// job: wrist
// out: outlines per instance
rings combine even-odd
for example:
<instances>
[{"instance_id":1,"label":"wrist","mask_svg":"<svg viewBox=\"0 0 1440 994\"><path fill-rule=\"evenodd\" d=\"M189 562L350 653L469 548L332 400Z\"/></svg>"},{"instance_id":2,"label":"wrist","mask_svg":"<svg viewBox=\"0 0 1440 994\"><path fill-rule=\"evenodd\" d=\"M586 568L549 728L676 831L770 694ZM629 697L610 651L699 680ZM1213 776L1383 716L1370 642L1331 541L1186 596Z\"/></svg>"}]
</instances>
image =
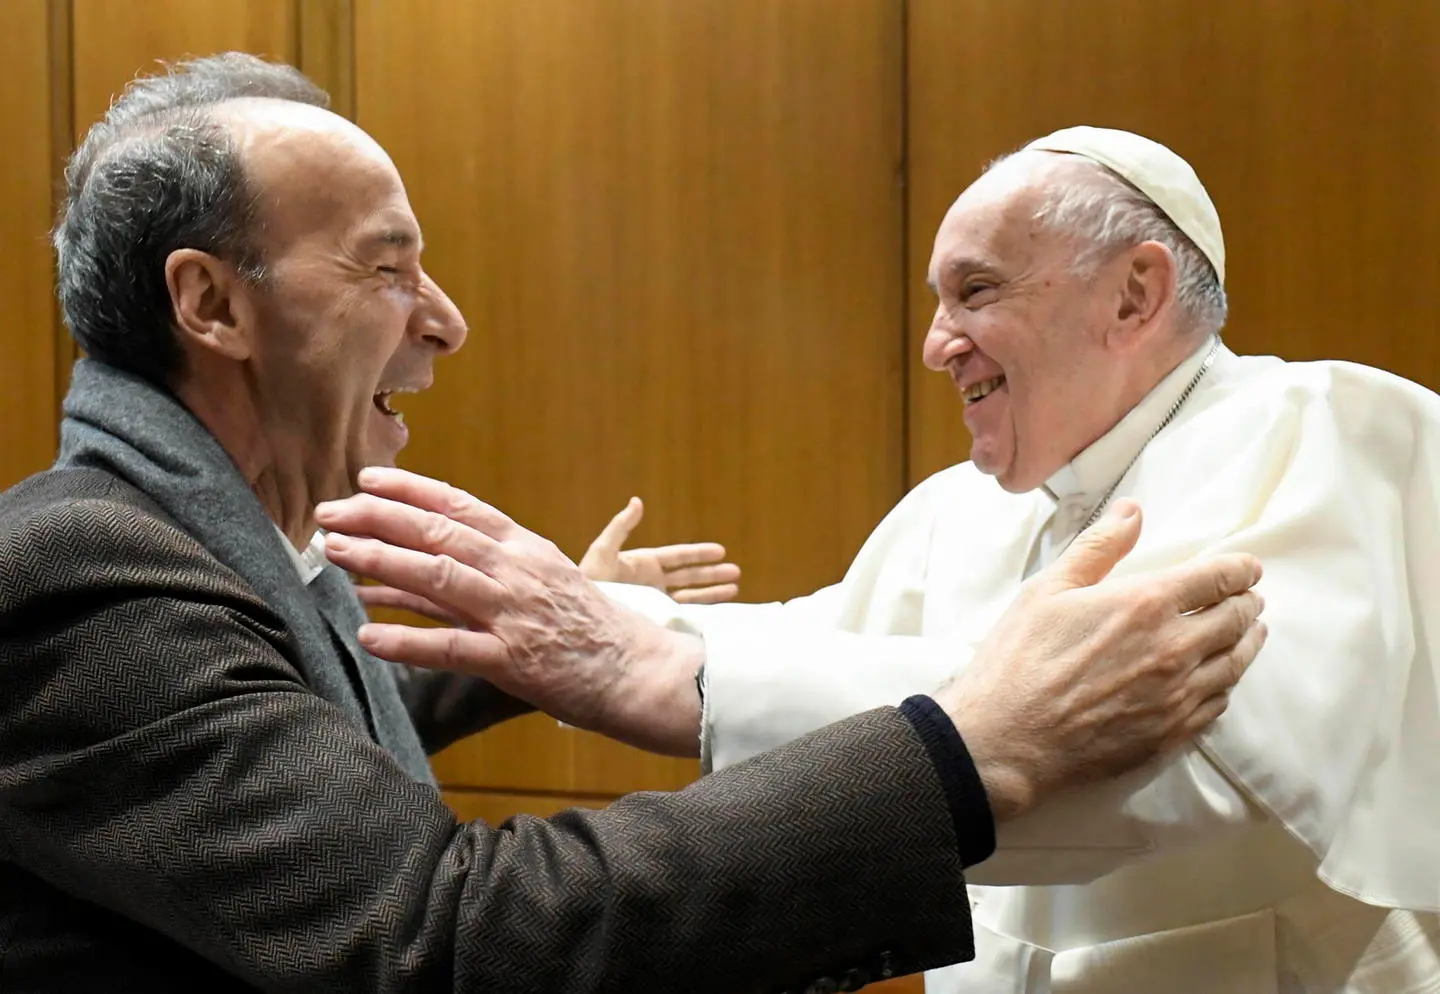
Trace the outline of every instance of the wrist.
<instances>
[{"instance_id":1,"label":"wrist","mask_svg":"<svg viewBox=\"0 0 1440 994\"><path fill-rule=\"evenodd\" d=\"M643 634L634 641L625 666L625 677L614 690L611 716L602 732L628 744L656 753L673 756L699 757L702 705L696 677L706 661L704 644L701 638L646 623Z\"/></svg>"},{"instance_id":2,"label":"wrist","mask_svg":"<svg viewBox=\"0 0 1440 994\"><path fill-rule=\"evenodd\" d=\"M952 698L940 702L962 738L983 784L993 817L997 823L1014 819L1034 806L1037 800L1036 764L1026 760L1026 744L1016 728L1002 726L981 702L979 706Z\"/></svg>"}]
</instances>

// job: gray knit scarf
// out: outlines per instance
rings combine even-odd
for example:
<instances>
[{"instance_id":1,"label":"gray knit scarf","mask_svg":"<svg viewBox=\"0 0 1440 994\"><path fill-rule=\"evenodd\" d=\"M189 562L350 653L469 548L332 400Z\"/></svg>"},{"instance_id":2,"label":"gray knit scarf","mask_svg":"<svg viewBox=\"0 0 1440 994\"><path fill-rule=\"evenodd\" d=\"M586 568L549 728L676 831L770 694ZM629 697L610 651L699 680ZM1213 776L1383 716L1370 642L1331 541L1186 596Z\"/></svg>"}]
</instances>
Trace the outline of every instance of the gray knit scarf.
<instances>
[{"instance_id":1,"label":"gray knit scarf","mask_svg":"<svg viewBox=\"0 0 1440 994\"><path fill-rule=\"evenodd\" d=\"M354 635L366 616L345 573L329 564L306 588L276 528L220 443L170 394L144 380L90 359L77 362L65 402L58 467L88 467L103 470L129 483L159 505L172 520L245 581L282 619L297 643L301 673L315 693L340 708L356 727L387 749L413 778L434 784L424 750L401 697L390 665L363 652Z\"/></svg>"}]
</instances>

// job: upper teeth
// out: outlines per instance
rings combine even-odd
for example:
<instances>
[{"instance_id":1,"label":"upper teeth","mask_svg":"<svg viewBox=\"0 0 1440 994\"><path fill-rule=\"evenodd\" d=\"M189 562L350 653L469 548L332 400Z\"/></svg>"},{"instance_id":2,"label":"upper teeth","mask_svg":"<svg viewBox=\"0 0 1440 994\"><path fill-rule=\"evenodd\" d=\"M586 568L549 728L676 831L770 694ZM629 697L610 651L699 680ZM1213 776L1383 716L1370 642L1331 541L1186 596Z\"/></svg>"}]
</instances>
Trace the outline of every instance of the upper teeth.
<instances>
[{"instance_id":1,"label":"upper teeth","mask_svg":"<svg viewBox=\"0 0 1440 994\"><path fill-rule=\"evenodd\" d=\"M389 401L393 394L415 392L417 388L411 387L386 388L376 392L376 399L380 408L387 413L394 414L398 413L393 410L390 406Z\"/></svg>"},{"instance_id":2,"label":"upper teeth","mask_svg":"<svg viewBox=\"0 0 1440 994\"><path fill-rule=\"evenodd\" d=\"M1004 382L1004 376L997 377L974 384L962 391L962 397L966 403L972 403L984 398Z\"/></svg>"}]
</instances>

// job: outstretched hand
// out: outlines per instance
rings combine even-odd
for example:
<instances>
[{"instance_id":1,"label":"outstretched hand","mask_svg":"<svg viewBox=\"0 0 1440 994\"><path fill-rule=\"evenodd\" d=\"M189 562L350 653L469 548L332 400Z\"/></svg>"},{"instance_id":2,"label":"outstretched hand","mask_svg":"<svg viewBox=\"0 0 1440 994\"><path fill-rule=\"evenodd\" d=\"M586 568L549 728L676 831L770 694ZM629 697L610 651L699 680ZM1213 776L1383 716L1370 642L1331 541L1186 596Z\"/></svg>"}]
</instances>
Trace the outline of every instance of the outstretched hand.
<instances>
[{"instance_id":1,"label":"outstretched hand","mask_svg":"<svg viewBox=\"0 0 1440 994\"><path fill-rule=\"evenodd\" d=\"M366 623L356 634L362 646L376 657L415 666L453 670L474 675L562 720L656 752L693 756L698 747L699 703L694 679L703 657L703 645L697 637L667 630L609 600L555 545L460 489L398 469L371 467L359 473L360 493L316 507L316 522L326 530L326 555L339 567L385 586L358 588L367 605L405 608L447 623L451 627L435 628L386 623Z\"/></svg>"},{"instance_id":2,"label":"outstretched hand","mask_svg":"<svg viewBox=\"0 0 1440 994\"><path fill-rule=\"evenodd\" d=\"M615 515L590 546L578 565L590 580L649 586L668 593L679 603L713 604L731 600L738 596L738 583L741 573L739 566L725 561L726 549L717 543L697 543L625 550L624 545L643 517L644 509L639 497L632 497L625 508Z\"/></svg>"}]
</instances>

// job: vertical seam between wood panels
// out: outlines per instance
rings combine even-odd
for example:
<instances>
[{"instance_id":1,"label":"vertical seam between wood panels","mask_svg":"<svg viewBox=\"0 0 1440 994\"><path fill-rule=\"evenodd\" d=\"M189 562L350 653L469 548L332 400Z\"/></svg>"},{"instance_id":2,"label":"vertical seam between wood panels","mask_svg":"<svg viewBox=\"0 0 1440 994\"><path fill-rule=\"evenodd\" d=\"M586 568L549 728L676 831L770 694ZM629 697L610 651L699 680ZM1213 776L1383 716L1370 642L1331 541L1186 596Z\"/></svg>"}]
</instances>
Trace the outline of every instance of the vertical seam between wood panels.
<instances>
[{"instance_id":1,"label":"vertical seam between wood panels","mask_svg":"<svg viewBox=\"0 0 1440 994\"><path fill-rule=\"evenodd\" d=\"M74 0L47 0L47 72L50 89L49 126L51 183L50 187L51 223L57 218L65 197L64 166L74 146L75 106L73 40ZM54 443L58 452L61 414L70 365L78 355L64 323L57 288L58 273L54 270L54 252L52 247L51 320L53 375L55 392Z\"/></svg>"},{"instance_id":2,"label":"vertical seam between wood panels","mask_svg":"<svg viewBox=\"0 0 1440 994\"><path fill-rule=\"evenodd\" d=\"M910 487L913 406L909 332L911 215L910 206L910 143L909 0L900 0L900 86L899 90L900 114L899 180L900 186L900 315L899 328L901 409L900 414L900 487L897 501L907 493Z\"/></svg>"}]
</instances>

